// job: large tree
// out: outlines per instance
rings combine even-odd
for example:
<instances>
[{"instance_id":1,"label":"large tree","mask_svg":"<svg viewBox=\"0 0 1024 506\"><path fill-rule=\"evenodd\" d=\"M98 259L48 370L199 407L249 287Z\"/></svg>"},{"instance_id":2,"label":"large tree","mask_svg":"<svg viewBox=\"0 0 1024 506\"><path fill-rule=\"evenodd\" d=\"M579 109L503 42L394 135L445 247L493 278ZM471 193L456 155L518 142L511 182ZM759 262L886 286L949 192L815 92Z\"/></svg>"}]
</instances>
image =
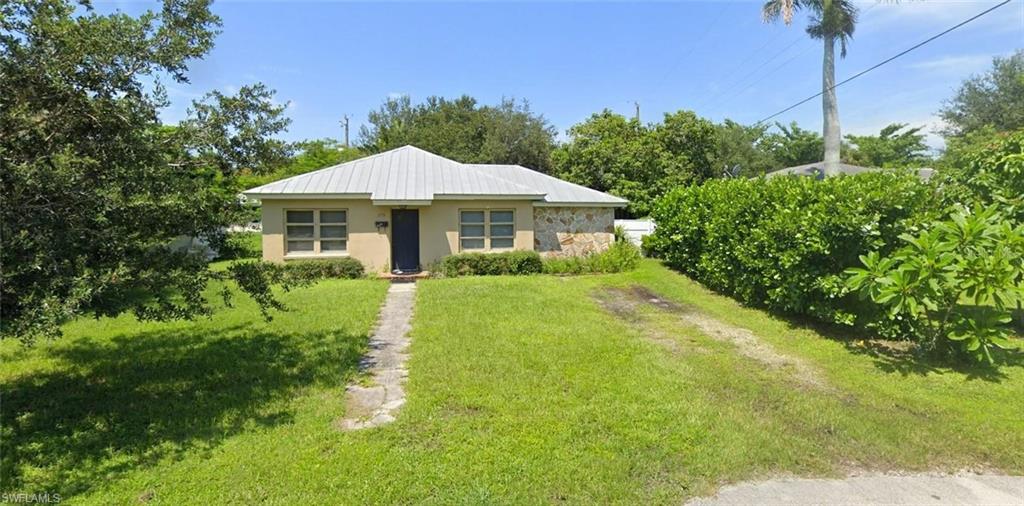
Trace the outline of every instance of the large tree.
<instances>
[{"instance_id":1,"label":"large tree","mask_svg":"<svg viewBox=\"0 0 1024 506\"><path fill-rule=\"evenodd\" d=\"M466 163L518 164L544 172L548 172L550 152L553 148L556 131L543 116L533 113L526 102L504 99L497 106L480 106L474 98L465 95L455 99L432 96L422 103L414 105L408 95L386 100L379 109L370 112L368 119L369 125L360 128L361 147L370 152L379 152L407 145L413 145L451 159Z\"/></svg>"},{"instance_id":2,"label":"large tree","mask_svg":"<svg viewBox=\"0 0 1024 506\"><path fill-rule=\"evenodd\" d=\"M61 0L13 0L0 4L0 170L2 233L0 304L3 336L57 335L62 322L82 314L113 315L132 310L139 318L158 319L190 317L210 311L202 292L213 274L202 259L169 246L176 237L217 237L239 206L230 180L241 167L257 171L270 170L287 155L287 146L268 137L286 126L280 107L271 104L271 92L261 86L244 87L236 97L214 93L193 104L190 119L172 128L161 125L157 113L168 104L162 81L186 82L189 62L209 52L220 22L209 10L209 0L165 0L161 10L134 17L121 13L100 16L85 1L78 5ZM265 286L249 278L243 287L265 294Z\"/></svg>"},{"instance_id":3,"label":"large tree","mask_svg":"<svg viewBox=\"0 0 1024 506\"><path fill-rule=\"evenodd\" d=\"M775 163L774 169L778 169L800 165L820 162L823 145L823 139L821 135L811 130L800 128L796 122L792 122L789 126L779 123L775 125L778 131L768 134L762 144L764 148L771 156Z\"/></svg>"},{"instance_id":4,"label":"large tree","mask_svg":"<svg viewBox=\"0 0 1024 506\"><path fill-rule=\"evenodd\" d=\"M813 38L823 42L822 91L824 154L824 168L826 175L838 173L841 154L841 134L837 99L835 89L835 46L838 41L840 48L840 56L845 57L848 43L854 32L858 10L851 0L769 0L763 5L762 14L765 20L770 22L782 19L787 25L791 23L795 11L802 9L809 11L810 17L806 31Z\"/></svg>"},{"instance_id":5,"label":"large tree","mask_svg":"<svg viewBox=\"0 0 1024 506\"><path fill-rule=\"evenodd\" d=\"M715 125L716 151L713 166L717 175L732 176L753 176L762 175L775 168L774 159L766 149L767 127L760 125L745 125L726 119L723 123Z\"/></svg>"},{"instance_id":6,"label":"large tree","mask_svg":"<svg viewBox=\"0 0 1024 506\"><path fill-rule=\"evenodd\" d=\"M988 127L1000 132L1012 131L1024 127L1024 50L1019 49L1010 57L994 57L992 68L985 74L967 79L960 87L954 97L946 102L939 113L946 125L943 133L949 136L959 136Z\"/></svg>"},{"instance_id":7,"label":"large tree","mask_svg":"<svg viewBox=\"0 0 1024 506\"><path fill-rule=\"evenodd\" d=\"M927 153L928 149L924 135L920 133L923 127L908 128L908 124L894 123L883 128L878 135L846 135L846 139L851 145L845 160L852 164L870 167L895 168L919 168L930 160Z\"/></svg>"},{"instance_id":8,"label":"large tree","mask_svg":"<svg viewBox=\"0 0 1024 506\"><path fill-rule=\"evenodd\" d=\"M645 125L634 119L628 119L607 109L568 129L569 141L556 149L552 156L553 172L561 178L601 191L609 192L630 200L627 210L631 216L644 216L650 213L655 200L676 186L699 183L716 175L714 164L716 159L716 132L713 124L689 111L681 111L665 115L662 123Z\"/></svg>"}]
</instances>

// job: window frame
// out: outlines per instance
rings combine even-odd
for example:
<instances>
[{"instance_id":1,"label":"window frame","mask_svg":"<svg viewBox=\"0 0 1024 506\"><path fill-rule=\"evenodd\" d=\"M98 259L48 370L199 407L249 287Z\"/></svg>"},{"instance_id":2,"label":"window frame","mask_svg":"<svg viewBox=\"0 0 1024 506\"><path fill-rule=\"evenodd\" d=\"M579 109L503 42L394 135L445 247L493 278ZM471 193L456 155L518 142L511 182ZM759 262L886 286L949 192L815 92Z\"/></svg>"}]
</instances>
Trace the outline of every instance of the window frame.
<instances>
[{"instance_id":1,"label":"window frame","mask_svg":"<svg viewBox=\"0 0 1024 506\"><path fill-rule=\"evenodd\" d=\"M460 252L487 252L496 251L498 252L515 250L516 228L516 210L513 208L498 208L494 209L486 208L459 208L458 213L458 244ZM464 225L482 225L484 229L483 236L464 236L462 232ZM494 237L492 234L492 223L498 225L511 225L512 231L511 235ZM463 212L479 212L483 213L483 222L467 222L463 221ZM492 212L506 212L511 213L511 221L504 221L493 223L491 218ZM483 248L467 248L463 247L463 239L483 239ZM491 240L496 238L499 239L511 239L512 245L508 247L494 247Z\"/></svg>"},{"instance_id":2,"label":"window frame","mask_svg":"<svg viewBox=\"0 0 1024 506\"><path fill-rule=\"evenodd\" d=\"M283 232L284 246L284 258L317 257L348 256L349 232L349 208L332 208L289 208L283 209L283 215L284 228ZM288 231L289 226L310 226L309 222L289 222L288 212L313 212L313 238L289 238ZM345 232L343 237L331 237L325 238L321 237L321 225L332 226L345 226ZM345 212L345 222L338 222L322 223L321 216L321 211L332 212ZM313 249L309 251L289 251L289 242L309 242L313 242ZM344 242L344 250L331 250L323 251L322 246L322 241L331 242Z\"/></svg>"}]
</instances>

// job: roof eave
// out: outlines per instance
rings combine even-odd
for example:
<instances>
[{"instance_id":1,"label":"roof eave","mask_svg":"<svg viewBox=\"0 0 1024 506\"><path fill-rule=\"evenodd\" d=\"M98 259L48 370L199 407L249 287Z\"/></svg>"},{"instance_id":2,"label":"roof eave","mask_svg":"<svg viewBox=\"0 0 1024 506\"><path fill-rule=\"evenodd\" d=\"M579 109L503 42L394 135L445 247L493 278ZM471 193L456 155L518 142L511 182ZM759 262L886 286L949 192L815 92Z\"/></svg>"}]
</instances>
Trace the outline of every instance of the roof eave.
<instances>
[{"instance_id":1,"label":"roof eave","mask_svg":"<svg viewBox=\"0 0 1024 506\"><path fill-rule=\"evenodd\" d=\"M259 193L246 191L241 193L248 198L253 198L262 200L285 199L370 199L372 194L366 193L269 193Z\"/></svg>"},{"instance_id":2,"label":"roof eave","mask_svg":"<svg viewBox=\"0 0 1024 506\"><path fill-rule=\"evenodd\" d=\"M628 205L628 201L616 202L553 202L545 201L543 202L538 202L534 203L534 207L599 207L622 208L626 207Z\"/></svg>"}]
</instances>

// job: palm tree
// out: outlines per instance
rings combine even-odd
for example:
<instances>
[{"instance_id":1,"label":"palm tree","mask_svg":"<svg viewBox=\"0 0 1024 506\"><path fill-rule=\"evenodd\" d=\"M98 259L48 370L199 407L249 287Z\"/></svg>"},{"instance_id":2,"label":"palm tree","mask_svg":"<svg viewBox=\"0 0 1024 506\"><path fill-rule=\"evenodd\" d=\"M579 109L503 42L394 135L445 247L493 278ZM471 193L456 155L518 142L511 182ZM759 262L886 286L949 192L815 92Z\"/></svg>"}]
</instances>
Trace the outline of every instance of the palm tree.
<instances>
[{"instance_id":1,"label":"palm tree","mask_svg":"<svg viewBox=\"0 0 1024 506\"><path fill-rule=\"evenodd\" d=\"M787 25L791 24L794 12L801 9L809 11L811 18L806 32L813 38L822 40L824 45L822 90L823 106L824 167L826 176L838 173L840 159L841 137L838 107L835 89L835 67L834 63L835 41L839 41L841 58L846 56L847 44L853 35L858 13L857 7L849 0L768 0L763 7L762 12L765 22L773 22L781 18Z\"/></svg>"}]
</instances>

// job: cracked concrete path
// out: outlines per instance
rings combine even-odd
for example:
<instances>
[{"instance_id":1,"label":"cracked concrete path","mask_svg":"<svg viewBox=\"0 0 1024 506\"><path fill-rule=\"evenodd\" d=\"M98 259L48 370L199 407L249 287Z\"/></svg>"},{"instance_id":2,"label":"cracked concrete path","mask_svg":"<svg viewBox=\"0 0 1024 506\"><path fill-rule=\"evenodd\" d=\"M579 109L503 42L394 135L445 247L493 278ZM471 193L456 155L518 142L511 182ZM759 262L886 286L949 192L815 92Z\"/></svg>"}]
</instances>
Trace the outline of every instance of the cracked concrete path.
<instances>
[{"instance_id":1,"label":"cracked concrete path","mask_svg":"<svg viewBox=\"0 0 1024 506\"><path fill-rule=\"evenodd\" d=\"M369 351L360 364L360 369L370 374L368 384L354 384L347 387L346 415L339 423L341 430L353 430L376 427L395 420L394 412L406 402L403 384L408 373L405 364L408 357L406 351L410 342L408 335L411 328L416 286L415 282L391 283L374 332L369 341Z\"/></svg>"},{"instance_id":2,"label":"cracked concrete path","mask_svg":"<svg viewBox=\"0 0 1024 506\"><path fill-rule=\"evenodd\" d=\"M907 476L879 475L858 476L842 479L780 479L724 487L713 497L695 499L687 502L687 506L758 505L937 505L951 504L972 505L1024 505L1024 477L992 475L961 474L957 475L911 475Z\"/></svg>"}]
</instances>

